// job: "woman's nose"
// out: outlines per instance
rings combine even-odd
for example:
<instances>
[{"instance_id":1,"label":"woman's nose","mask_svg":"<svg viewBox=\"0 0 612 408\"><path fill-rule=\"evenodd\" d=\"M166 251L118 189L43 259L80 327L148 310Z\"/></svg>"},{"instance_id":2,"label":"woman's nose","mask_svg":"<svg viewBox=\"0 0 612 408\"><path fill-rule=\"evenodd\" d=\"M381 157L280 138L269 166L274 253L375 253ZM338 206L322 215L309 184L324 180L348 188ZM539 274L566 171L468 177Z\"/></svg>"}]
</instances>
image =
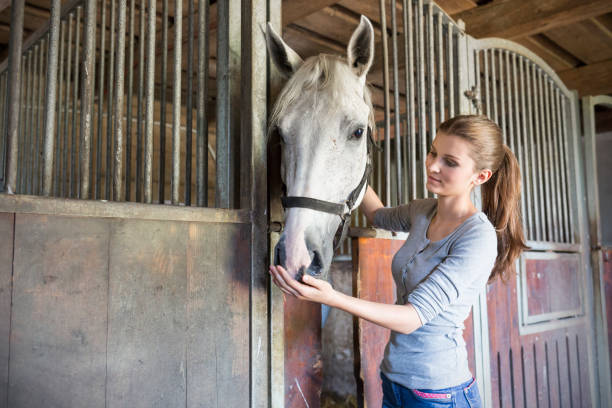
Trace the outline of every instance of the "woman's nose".
<instances>
[{"instance_id":1,"label":"woman's nose","mask_svg":"<svg viewBox=\"0 0 612 408\"><path fill-rule=\"evenodd\" d=\"M439 164L437 159L430 159L428 164L427 167L430 172L435 173L439 172L440 168Z\"/></svg>"}]
</instances>

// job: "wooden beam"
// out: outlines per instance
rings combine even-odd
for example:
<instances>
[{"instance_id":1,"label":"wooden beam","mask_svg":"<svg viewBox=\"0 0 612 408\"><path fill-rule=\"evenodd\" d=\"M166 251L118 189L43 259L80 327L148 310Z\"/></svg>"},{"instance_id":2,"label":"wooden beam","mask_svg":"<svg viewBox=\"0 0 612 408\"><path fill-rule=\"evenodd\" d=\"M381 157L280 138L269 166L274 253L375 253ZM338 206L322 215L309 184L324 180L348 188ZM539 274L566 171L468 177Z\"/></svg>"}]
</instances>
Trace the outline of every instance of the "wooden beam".
<instances>
[{"instance_id":1,"label":"wooden beam","mask_svg":"<svg viewBox=\"0 0 612 408\"><path fill-rule=\"evenodd\" d=\"M542 58L556 71L571 69L577 66L584 65L584 62L578 59L562 48L556 43L552 41L546 36L542 34L536 34L536 35L514 40L518 43L528 48Z\"/></svg>"},{"instance_id":2,"label":"wooden beam","mask_svg":"<svg viewBox=\"0 0 612 408\"><path fill-rule=\"evenodd\" d=\"M11 0L0 0L0 13L1 13L9 7L10 7L11 3Z\"/></svg>"},{"instance_id":3,"label":"wooden beam","mask_svg":"<svg viewBox=\"0 0 612 408\"><path fill-rule=\"evenodd\" d=\"M499 37L509 39L514 39L543 32L552 28L570 24L607 13L612 11L612 0L543 0L539 1L525 0L500 0L453 15L454 20L461 19L466 23L466 31L471 35L478 38L489 37Z\"/></svg>"},{"instance_id":4,"label":"wooden beam","mask_svg":"<svg viewBox=\"0 0 612 408\"><path fill-rule=\"evenodd\" d=\"M338 0L282 0L282 24L285 26L311 14L334 4L338 2Z\"/></svg>"},{"instance_id":5,"label":"wooden beam","mask_svg":"<svg viewBox=\"0 0 612 408\"><path fill-rule=\"evenodd\" d=\"M576 89L579 93L580 97L590 95L612 94L612 59L576 68L558 72L559 77L569 89Z\"/></svg>"}]
</instances>

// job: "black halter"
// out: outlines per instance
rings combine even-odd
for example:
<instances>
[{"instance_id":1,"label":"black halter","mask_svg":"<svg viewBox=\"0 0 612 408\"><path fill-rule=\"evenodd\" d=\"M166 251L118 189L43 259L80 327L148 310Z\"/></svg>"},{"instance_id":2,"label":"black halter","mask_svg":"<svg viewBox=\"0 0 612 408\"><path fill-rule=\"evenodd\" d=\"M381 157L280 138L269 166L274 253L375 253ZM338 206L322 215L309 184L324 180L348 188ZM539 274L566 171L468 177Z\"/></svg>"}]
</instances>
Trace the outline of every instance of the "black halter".
<instances>
[{"instance_id":1,"label":"black halter","mask_svg":"<svg viewBox=\"0 0 612 408\"><path fill-rule=\"evenodd\" d=\"M371 161L371 153L372 147L376 147L372 137L372 133L370 128L368 128L367 155L367 161L365 170L362 178L357 187L351 192L346 200L342 203L338 203L321 200L309 197L291 196L285 196L281 197L283 208L304 208L326 213L337 215L341 218L341 223L334 237L334 252L342 243L347 235L349 224L350 216L361 193L367 184L367 180L372 170Z\"/></svg>"}]
</instances>

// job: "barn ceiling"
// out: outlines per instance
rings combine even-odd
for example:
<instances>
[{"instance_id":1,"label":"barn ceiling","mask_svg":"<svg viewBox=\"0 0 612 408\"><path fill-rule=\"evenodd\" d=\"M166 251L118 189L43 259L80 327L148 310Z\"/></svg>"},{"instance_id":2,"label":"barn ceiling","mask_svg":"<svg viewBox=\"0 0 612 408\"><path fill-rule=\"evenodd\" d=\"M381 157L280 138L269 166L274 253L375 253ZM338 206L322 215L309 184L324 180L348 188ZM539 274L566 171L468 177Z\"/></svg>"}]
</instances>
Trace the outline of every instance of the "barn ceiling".
<instances>
[{"instance_id":1,"label":"barn ceiling","mask_svg":"<svg viewBox=\"0 0 612 408\"><path fill-rule=\"evenodd\" d=\"M499 37L512 40L528 48L547 62L570 89L577 89L580 95L612 94L612 0L437 0L437 4L454 19L465 21L466 32L477 38L490 37ZM343 54L352 31L358 22L360 13L366 15L379 27L379 0L283 0L283 33L288 43L305 57L323 51ZM24 25L25 37L29 36L49 18L49 0L26 0ZM10 25L10 0L0 0L0 62L7 57ZM376 83L377 71L375 66L371 75ZM161 0L158 0L158 13L161 9ZM380 42L380 30L376 38ZM62 0L63 5L69 0Z\"/></svg>"}]
</instances>

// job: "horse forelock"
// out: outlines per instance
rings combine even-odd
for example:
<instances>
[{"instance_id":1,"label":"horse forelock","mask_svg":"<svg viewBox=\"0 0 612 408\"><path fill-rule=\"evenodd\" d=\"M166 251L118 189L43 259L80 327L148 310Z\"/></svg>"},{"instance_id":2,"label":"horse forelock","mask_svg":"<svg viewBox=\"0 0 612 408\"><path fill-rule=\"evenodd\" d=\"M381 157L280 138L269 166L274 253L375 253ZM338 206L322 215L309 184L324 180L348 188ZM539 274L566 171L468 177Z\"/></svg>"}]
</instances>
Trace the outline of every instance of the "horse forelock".
<instances>
[{"instance_id":1,"label":"horse forelock","mask_svg":"<svg viewBox=\"0 0 612 408\"><path fill-rule=\"evenodd\" d=\"M288 81L279 95L274 105L270 119L269 126L270 131L274 130L279 124L282 117L284 117L290 107L295 103L297 99L303 96L305 90L315 90L314 97L321 92L330 92L334 95L338 95L342 92L346 92L343 79L343 75L354 75L344 59L337 56L326 54L321 54L306 59L302 65ZM368 125L373 131L375 127L374 111L368 86L364 86L363 99L369 108ZM316 98L312 103L316 105Z\"/></svg>"}]
</instances>

